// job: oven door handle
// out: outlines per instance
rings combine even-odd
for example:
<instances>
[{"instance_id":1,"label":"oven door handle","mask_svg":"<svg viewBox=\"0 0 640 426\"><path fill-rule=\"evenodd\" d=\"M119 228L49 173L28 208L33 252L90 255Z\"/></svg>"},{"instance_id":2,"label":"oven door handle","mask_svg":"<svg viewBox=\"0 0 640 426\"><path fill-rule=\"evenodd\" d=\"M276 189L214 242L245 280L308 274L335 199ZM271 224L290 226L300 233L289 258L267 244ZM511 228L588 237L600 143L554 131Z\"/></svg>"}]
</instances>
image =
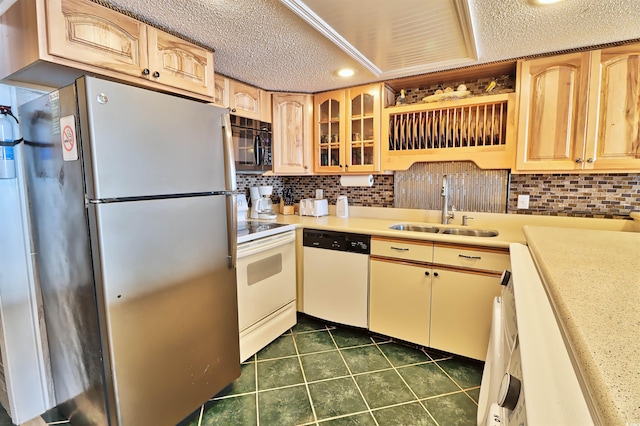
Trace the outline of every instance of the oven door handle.
<instances>
[{"instance_id":1,"label":"oven door handle","mask_svg":"<svg viewBox=\"0 0 640 426\"><path fill-rule=\"evenodd\" d=\"M237 258L243 258L285 245L290 243L295 242L295 233L288 232L288 233L277 236L280 238L271 239L267 242L261 243L260 239L238 245L238 251ZM251 244L256 243L258 244Z\"/></svg>"}]
</instances>

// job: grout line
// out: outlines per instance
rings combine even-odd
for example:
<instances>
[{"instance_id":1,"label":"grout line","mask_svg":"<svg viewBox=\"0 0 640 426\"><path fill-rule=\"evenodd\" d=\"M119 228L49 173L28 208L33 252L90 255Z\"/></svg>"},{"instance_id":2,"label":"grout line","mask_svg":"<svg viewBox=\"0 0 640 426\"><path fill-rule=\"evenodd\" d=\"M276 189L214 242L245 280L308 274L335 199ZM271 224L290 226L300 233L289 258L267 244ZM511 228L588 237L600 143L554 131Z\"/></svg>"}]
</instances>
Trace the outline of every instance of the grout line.
<instances>
[{"instance_id":1,"label":"grout line","mask_svg":"<svg viewBox=\"0 0 640 426\"><path fill-rule=\"evenodd\" d=\"M355 377L351 370L342 353L342 351L335 341L333 334L329 330L329 335L336 346L338 353L343 361L352 380L358 390L370 416L372 417L376 426L380 426L377 420L373 414L372 410L367 401L360 387L355 379ZM370 337L369 338L375 345L375 341Z\"/></svg>"},{"instance_id":2,"label":"grout line","mask_svg":"<svg viewBox=\"0 0 640 426\"><path fill-rule=\"evenodd\" d=\"M256 426L260 426L259 407L259 398L258 391L259 387L258 378L258 371L257 354L253 354L254 362L254 369L255 387L255 391L256 413Z\"/></svg>"},{"instance_id":3,"label":"grout line","mask_svg":"<svg viewBox=\"0 0 640 426\"><path fill-rule=\"evenodd\" d=\"M467 393L463 387L451 376L438 364L440 363L436 361L435 363L443 372L448 377L453 381L455 385L459 387L462 392L478 407L478 403L469 395ZM472 389L477 388L480 386L475 386L471 388L466 388L468 389ZM452 358L442 360L440 361L445 361L453 359L453 357L450 357Z\"/></svg>"},{"instance_id":4,"label":"grout line","mask_svg":"<svg viewBox=\"0 0 640 426\"><path fill-rule=\"evenodd\" d=\"M355 412L343 415L336 416L332 417L329 417L325 419L320 420L319 423L322 424L322 423L334 420L339 419L345 418L357 415L366 414L370 414L371 416L370 410L363 410L361 411Z\"/></svg>"},{"instance_id":5,"label":"grout line","mask_svg":"<svg viewBox=\"0 0 640 426\"><path fill-rule=\"evenodd\" d=\"M395 365L391 362L385 353L376 345L384 357L389 363L398 376L400 377L402 381L407 387L420 405L427 413L430 418L434 421L437 426L439 426L439 423L437 421L429 411L425 405L420 401L420 399L411 387L404 378L399 372ZM428 358L430 359L432 358L427 355ZM412 403L413 401L409 401Z\"/></svg>"},{"instance_id":6,"label":"grout line","mask_svg":"<svg viewBox=\"0 0 640 426\"><path fill-rule=\"evenodd\" d=\"M204 403L200 408L200 413L199 413L197 425L200 426L201 426L202 422L203 415L204 409Z\"/></svg>"},{"instance_id":7,"label":"grout line","mask_svg":"<svg viewBox=\"0 0 640 426\"><path fill-rule=\"evenodd\" d=\"M302 374L305 387L308 397L309 401L312 411L314 422L309 424L317 424L318 420L316 412L310 392L309 386L306 377L299 352L294 333L292 335L294 346L297 356L298 361Z\"/></svg>"},{"instance_id":8,"label":"grout line","mask_svg":"<svg viewBox=\"0 0 640 426\"><path fill-rule=\"evenodd\" d=\"M455 394L466 393L463 391L452 391L454 392L450 392L442 394L430 396L430 397L423 398L419 401L424 401L438 398L446 396L455 395Z\"/></svg>"}]
</instances>

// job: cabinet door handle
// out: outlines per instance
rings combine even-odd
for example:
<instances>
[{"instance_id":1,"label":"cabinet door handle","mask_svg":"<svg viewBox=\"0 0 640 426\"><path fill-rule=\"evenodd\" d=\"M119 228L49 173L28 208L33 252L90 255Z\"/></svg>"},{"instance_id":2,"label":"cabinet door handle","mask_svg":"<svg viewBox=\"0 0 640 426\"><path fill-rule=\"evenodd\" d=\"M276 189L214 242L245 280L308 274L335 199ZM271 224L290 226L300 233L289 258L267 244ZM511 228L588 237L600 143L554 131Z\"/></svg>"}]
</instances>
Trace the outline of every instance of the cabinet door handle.
<instances>
[{"instance_id":1,"label":"cabinet door handle","mask_svg":"<svg viewBox=\"0 0 640 426\"><path fill-rule=\"evenodd\" d=\"M581 163L583 162L582 158L578 158L574 161L577 163Z\"/></svg>"},{"instance_id":2,"label":"cabinet door handle","mask_svg":"<svg viewBox=\"0 0 640 426\"><path fill-rule=\"evenodd\" d=\"M467 259L471 259L480 260L481 258L481 256L472 256L460 254L457 256Z\"/></svg>"},{"instance_id":3,"label":"cabinet door handle","mask_svg":"<svg viewBox=\"0 0 640 426\"><path fill-rule=\"evenodd\" d=\"M409 248L404 248L391 246L390 248L394 250L401 251L409 251Z\"/></svg>"},{"instance_id":4,"label":"cabinet door handle","mask_svg":"<svg viewBox=\"0 0 640 426\"><path fill-rule=\"evenodd\" d=\"M148 75L150 74L150 70L147 68L146 68L142 70L142 74L144 75Z\"/></svg>"},{"instance_id":5,"label":"cabinet door handle","mask_svg":"<svg viewBox=\"0 0 640 426\"><path fill-rule=\"evenodd\" d=\"M438 272L435 272L433 273L434 277L438 277L439 276Z\"/></svg>"},{"instance_id":6,"label":"cabinet door handle","mask_svg":"<svg viewBox=\"0 0 640 426\"><path fill-rule=\"evenodd\" d=\"M429 271L425 271L425 276L429 276L430 274L430 272Z\"/></svg>"},{"instance_id":7,"label":"cabinet door handle","mask_svg":"<svg viewBox=\"0 0 640 426\"><path fill-rule=\"evenodd\" d=\"M587 161L587 163L593 163L594 161L594 159L592 158L588 158Z\"/></svg>"}]
</instances>

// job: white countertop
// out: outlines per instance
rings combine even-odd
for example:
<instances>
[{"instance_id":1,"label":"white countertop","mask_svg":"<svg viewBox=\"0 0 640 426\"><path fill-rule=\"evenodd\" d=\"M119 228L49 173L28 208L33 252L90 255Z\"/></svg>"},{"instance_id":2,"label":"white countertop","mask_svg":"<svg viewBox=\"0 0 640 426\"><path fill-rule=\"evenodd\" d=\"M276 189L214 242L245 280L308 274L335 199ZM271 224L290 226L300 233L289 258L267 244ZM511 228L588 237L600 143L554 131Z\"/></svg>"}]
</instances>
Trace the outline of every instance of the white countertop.
<instances>
[{"instance_id":1,"label":"white countertop","mask_svg":"<svg viewBox=\"0 0 640 426\"><path fill-rule=\"evenodd\" d=\"M292 215L278 215L275 222L291 224L302 227L414 239L507 248L510 243L525 243L526 239L522 231L524 225L533 225L566 227L588 229L602 229L614 231L633 231L636 221L626 220L560 217L470 212L456 212L455 217L448 225L440 225L440 210L403 209L349 206L350 217L342 218L335 216L335 206L329 206L330 215L319 217ZM492 230L498 231L499 235L495 237L472 237L421 232L391 230L389 226L401 223L421 224L440 227ZM462 215L470 217L467 227L461 225Z\"/></svg>"},{"instance_id":2,"label":"white countertop","mask_svg":"<svg viewBox=\"0 0 640 426\"><path fill-rule=\"evenodd\" d=\"M640 424L640 234L632 232L617 232L597 230L584 230L550 227L535 227L525 226L524 233L551 302L581 384L587 395L588 402L599 418L601 424L609 425Z\"/></svg>"}]
</instances>

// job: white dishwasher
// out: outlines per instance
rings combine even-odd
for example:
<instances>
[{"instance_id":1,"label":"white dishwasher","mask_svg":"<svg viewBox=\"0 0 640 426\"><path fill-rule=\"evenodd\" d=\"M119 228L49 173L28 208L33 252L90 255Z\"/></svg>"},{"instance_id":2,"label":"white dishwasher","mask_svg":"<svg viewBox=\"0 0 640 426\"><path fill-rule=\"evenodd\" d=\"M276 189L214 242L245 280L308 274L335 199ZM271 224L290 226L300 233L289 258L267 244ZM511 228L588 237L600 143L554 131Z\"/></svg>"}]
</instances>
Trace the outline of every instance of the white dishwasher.
<instances>
[{"instance_id":1,"label":"white dishwasher","mask_svg":"<svg viewBox=\"0 0 640 426\"><path fill-rule=\"evenodd\" d=\"M368 235L309 229L304 229L303 234L303 311L309 315L337 323L359 327L368 328L368 268L370 249L370 236Z\"/></svg>"}]
</instances>

